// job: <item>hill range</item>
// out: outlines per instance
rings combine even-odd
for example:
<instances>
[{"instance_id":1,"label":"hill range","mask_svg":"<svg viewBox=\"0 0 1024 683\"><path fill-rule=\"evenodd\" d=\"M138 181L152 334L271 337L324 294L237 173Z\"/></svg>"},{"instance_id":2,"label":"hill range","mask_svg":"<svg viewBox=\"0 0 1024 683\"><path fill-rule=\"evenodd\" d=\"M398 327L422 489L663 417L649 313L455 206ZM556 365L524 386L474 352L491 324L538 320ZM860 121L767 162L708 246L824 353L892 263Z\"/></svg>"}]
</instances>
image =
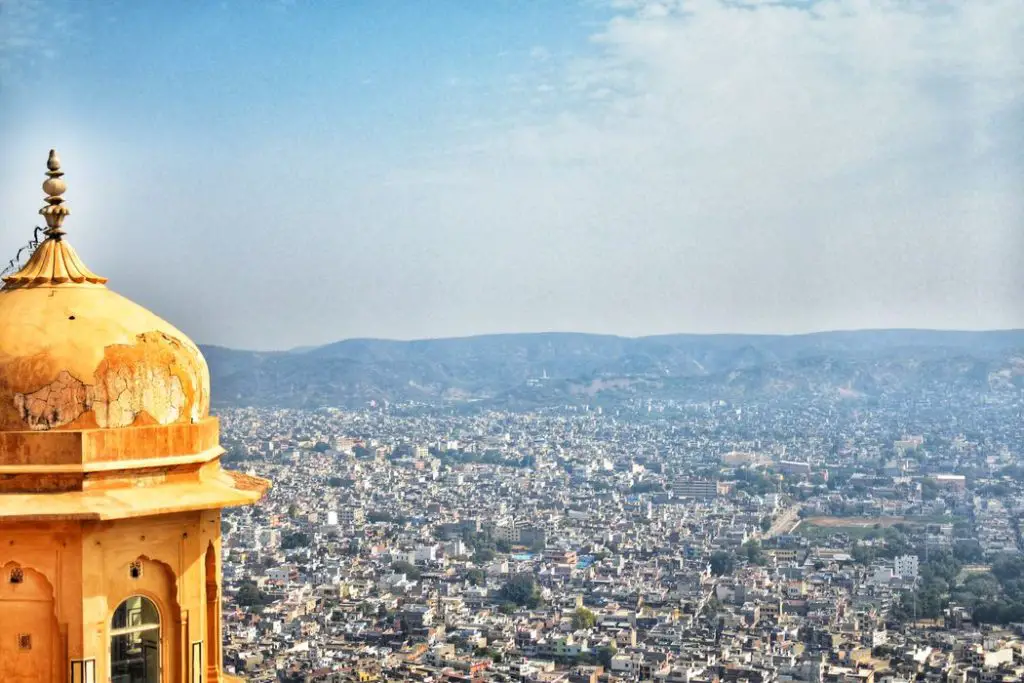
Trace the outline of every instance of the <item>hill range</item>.
<instances>
[{"instance_id":1,"label":"hill range","mask_svg":"<svg viewBox=\"0 0 1024 683\"><path fill-rule=\"evenodd\" d=\"M790 335L671 335L634 338L576 333L511 334L415 341L353 339L320 346L277 352L243 351L214 346L202 347L212 371L214 405L313 408L322 406L365 407L370 401L417 402L433 405L478 405L497 408L524 408L642 398L674 399L681 401L761 401L803 395L869 400L885 395L942 392L1018 393L1024 386L1024 330L970 332L914 330L875 330Z\"/></svg>"}]
</instances>

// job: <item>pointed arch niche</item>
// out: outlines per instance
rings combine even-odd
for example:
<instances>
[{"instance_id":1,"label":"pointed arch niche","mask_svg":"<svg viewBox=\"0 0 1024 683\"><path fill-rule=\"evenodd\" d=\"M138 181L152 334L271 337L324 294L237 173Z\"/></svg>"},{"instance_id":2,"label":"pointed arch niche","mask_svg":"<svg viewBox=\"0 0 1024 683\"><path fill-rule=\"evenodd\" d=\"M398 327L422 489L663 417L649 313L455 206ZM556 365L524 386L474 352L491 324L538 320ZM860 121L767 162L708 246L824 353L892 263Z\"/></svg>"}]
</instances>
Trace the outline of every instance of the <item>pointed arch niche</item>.
<instances>
[{"instance_id":1,"label":"pointed arch niche","mask_svg":"<svg viewBox=\"0 0 1024 683\"><path fill-rule=\"evenodd\" d=\"M212 540L208 546L205 556L205 577L206 607L205 622L206 626L205 639L206 683L216 683L221 680L220 673L222 669L221 662L221 636L220 629L221 619L220 574L216 548Z\"/></svg>"},{"instance_id":2,"label":"pointed arch niche","mask_svg":"<svg viewBox=\"0 0 1024 683\"><path fill-rule=\"evenodd\" d=\"M60 633L55 611L54 589L47 577L34 569L15 562L10 562L0 567L0 612L5 623L17 625L14 633L8 634L0 641L0 679L6 683L34 683L38 681L64 680Z\"/></svg>"},{"instance_id":3,"label":"pointed arch niche","mask_svg":"<svg viewBox=\"0 0 1024 683\"><path fill-rule=\"evenodd\" d=\"M184 660L181 640L181 613L177 598L177 587L174 572L164 563L142 555L122 566L117 576L108 578L112 585L108 597L109 616L107 623L107 674L111 683L148 683L180 680L181 667Z\"/></svg>"}]
</instances>

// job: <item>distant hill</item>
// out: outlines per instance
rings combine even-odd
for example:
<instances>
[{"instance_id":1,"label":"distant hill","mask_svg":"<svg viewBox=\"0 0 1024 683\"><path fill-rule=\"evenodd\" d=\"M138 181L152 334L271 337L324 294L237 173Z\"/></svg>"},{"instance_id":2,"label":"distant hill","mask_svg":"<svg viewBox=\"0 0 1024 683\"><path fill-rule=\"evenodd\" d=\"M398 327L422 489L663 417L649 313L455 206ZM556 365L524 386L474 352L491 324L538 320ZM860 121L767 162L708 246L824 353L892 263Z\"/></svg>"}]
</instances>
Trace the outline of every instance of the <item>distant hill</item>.
<instances>
[{"instance_id":1,"label":"distant hill","mask_svg":"<svg viewBox=\"0 0 1024 683\"><path fill-rule=\"evenodd\" d=\"M446 404L474 401L497 407L527 407L639 396L690 400L767 398L797 393L832 394L838 397L875 397L885 393L956 390L986 392L1016 391L1024 386L1024 331L963 332L908 330L824 332L797 336L746 335L670 335L636 338L570 333L514 334L403 342L371 339L352 339L322 346L281 352L252 352L209 346L202 347L211 368L215 405L248 405L288 407L365 406L369 400L407 401Z\"/></svg>"}]
</instances>

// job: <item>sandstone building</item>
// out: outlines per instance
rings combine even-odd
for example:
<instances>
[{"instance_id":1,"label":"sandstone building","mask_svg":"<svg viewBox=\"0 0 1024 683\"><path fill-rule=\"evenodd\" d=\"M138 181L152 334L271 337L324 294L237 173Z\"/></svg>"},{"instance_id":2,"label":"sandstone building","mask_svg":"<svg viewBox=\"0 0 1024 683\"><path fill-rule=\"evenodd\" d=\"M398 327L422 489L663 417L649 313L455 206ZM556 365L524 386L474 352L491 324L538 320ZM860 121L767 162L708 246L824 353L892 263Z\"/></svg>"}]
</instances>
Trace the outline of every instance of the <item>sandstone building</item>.
<instances>
[{"instance_id":1,"label":"sandstone building","mask_svg":"<svg viewBox=\"0 0 1024 683\"><path fill-rule=\"evenodd\" d=\"M268 481L221 469L217 419L209 415L210 383L208 367L197 346L169 323L107 288L105 278L90 272L64 237L63 222L70 212L63 198L66 188L58 156L51 151L46 182L45 237L23 268L5 278L0 294L0 682L214 683L228 679L221 671L220 598L221 575L220 508L254 503L267 491Z\"/></svg>"}]
</instances>

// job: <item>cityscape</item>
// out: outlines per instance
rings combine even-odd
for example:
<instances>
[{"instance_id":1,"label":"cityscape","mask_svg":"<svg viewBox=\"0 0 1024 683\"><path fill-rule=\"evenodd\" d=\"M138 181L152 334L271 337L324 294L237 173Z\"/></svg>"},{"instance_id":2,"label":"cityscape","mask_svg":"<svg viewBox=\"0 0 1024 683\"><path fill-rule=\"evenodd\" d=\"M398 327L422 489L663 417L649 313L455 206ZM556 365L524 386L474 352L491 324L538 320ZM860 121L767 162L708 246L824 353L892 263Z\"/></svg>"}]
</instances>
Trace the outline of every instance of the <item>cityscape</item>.
<instances>
[{"instance_id":1,"label":"cityscape","mask_svg":"<svg viewBox=\"0 0 1024 683\"><path fill-rule=\"evenodd\" d=\"M0 683L1024 683L1024 0L219 0L0 0Z\"/></svg>"},{"instance_id":2,"label":"cityscape","mask_svg":"<svg viewBox=\"0 0 1024 683\"><path fill-rule=\"evenodd\" d=\"M846 399L756 405L633 401L615 408L568 405L521 413L484 410L473 414L399 404L354 410L226 408L220 413L228 462L275 483L262 504L225 513L225 664L254 681L478 680L513 681L823 681L827 682L1014 681L1024 677L1024 601L1020 528L1024 499L1017 449L1022 437L1022 396L1015 390L998 402L976 395L871 406Z\"/></svg>"}]
</instances>

